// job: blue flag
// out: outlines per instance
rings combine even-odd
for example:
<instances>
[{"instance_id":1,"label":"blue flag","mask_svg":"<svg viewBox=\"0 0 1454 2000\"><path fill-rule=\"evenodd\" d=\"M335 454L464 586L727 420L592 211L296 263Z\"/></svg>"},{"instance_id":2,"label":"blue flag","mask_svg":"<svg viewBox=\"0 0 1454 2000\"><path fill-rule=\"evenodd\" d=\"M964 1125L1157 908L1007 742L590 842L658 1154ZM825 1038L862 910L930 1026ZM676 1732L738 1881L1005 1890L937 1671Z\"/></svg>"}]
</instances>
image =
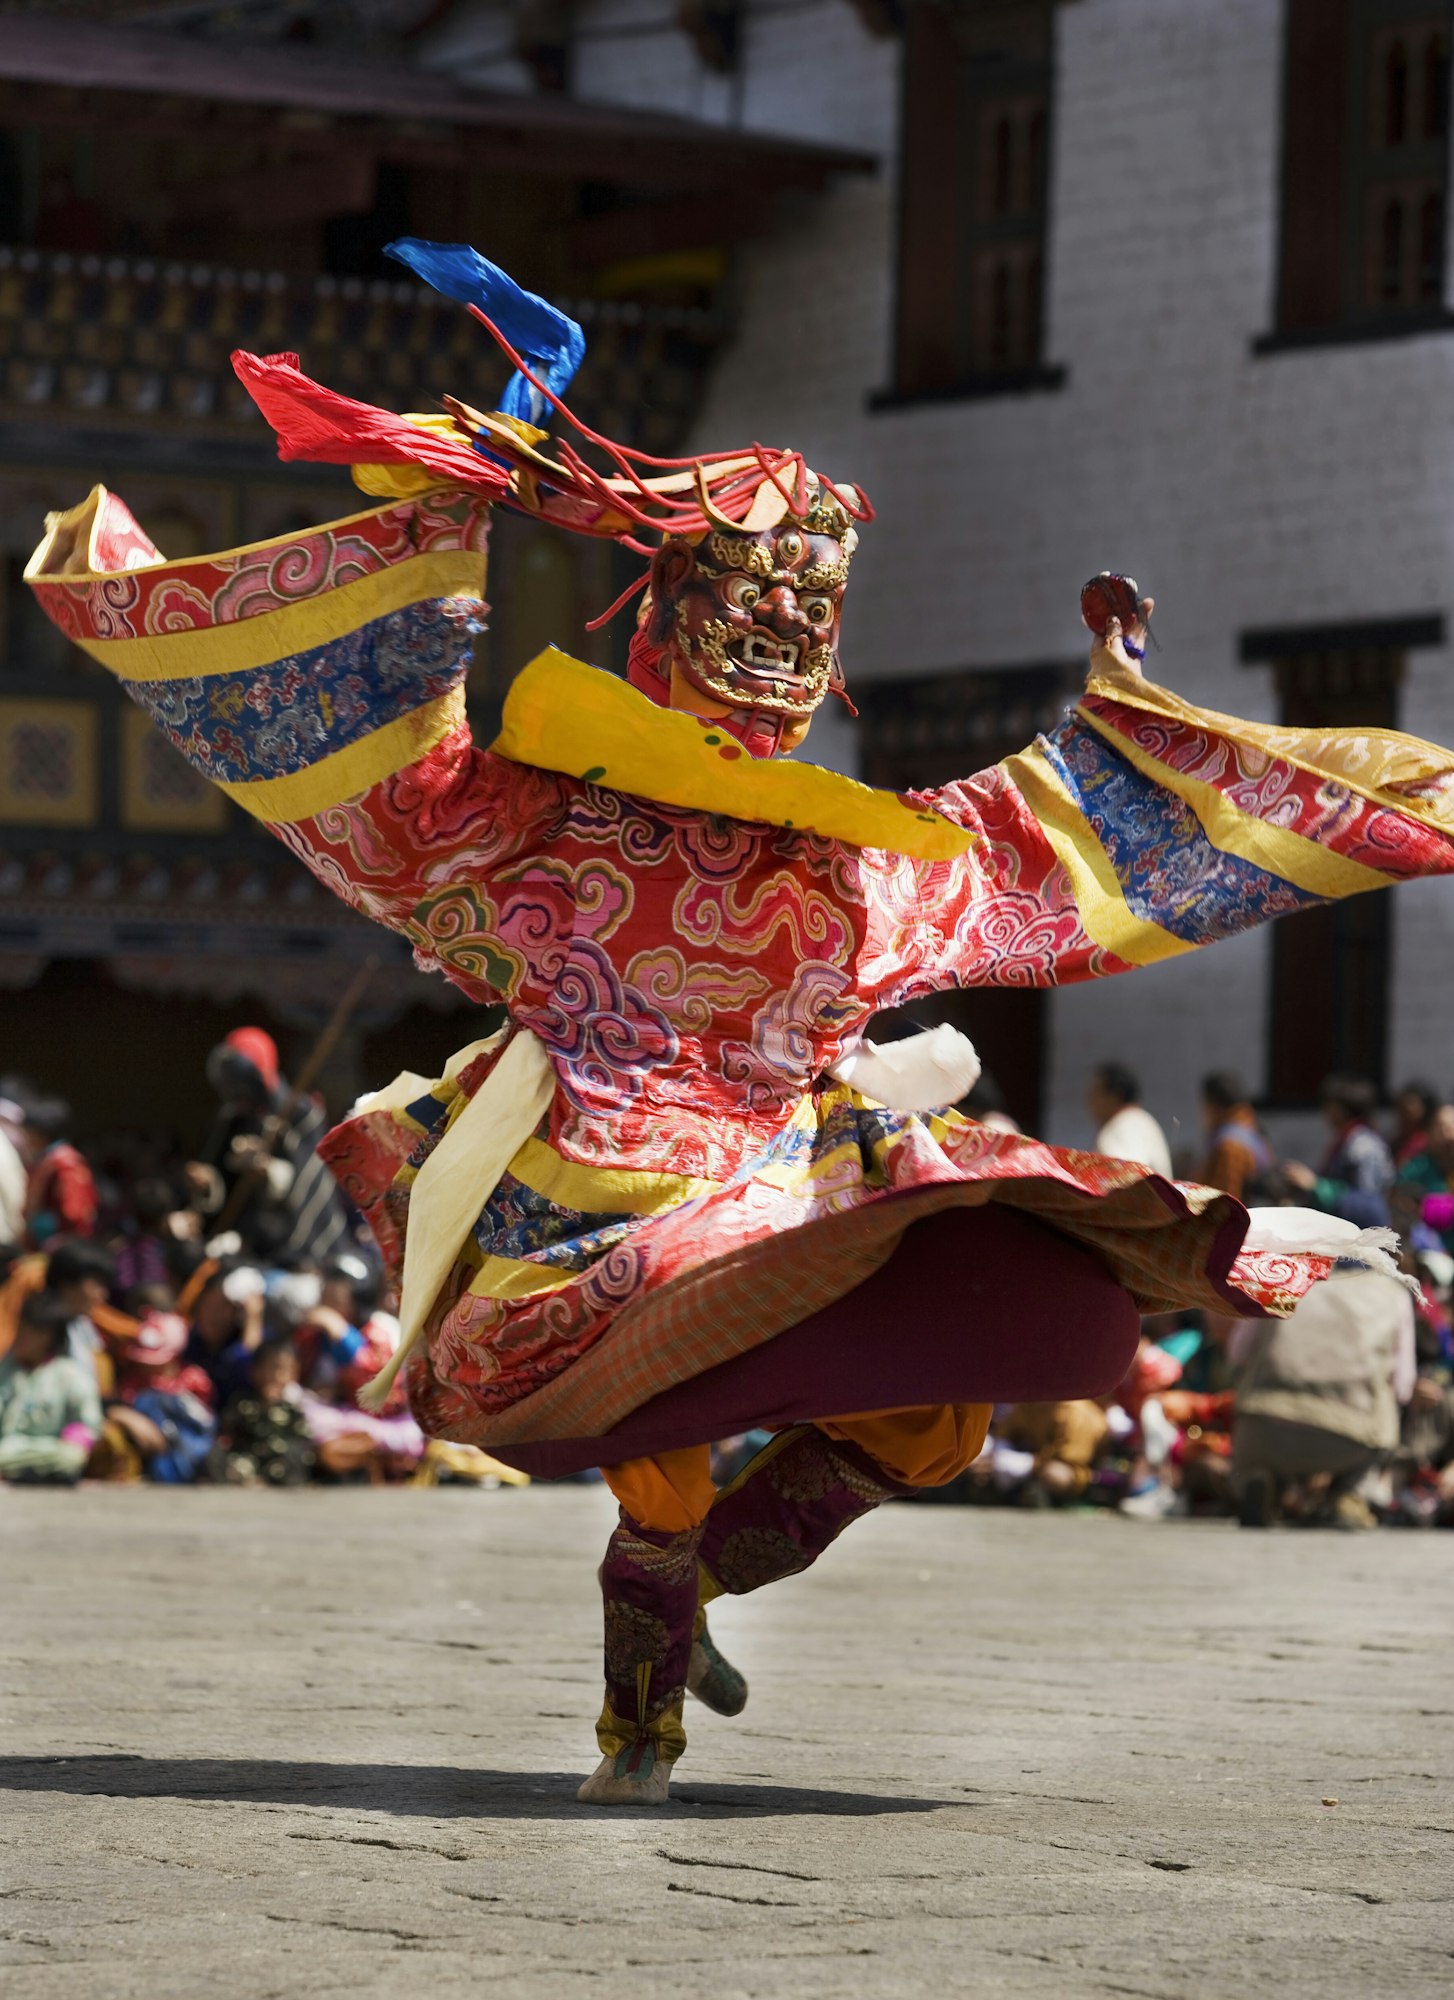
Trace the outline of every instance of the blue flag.
<instances>
[{"instance_id":1,"label":"blue flag","mask_svg":"<svg viewBox=\"0 0 1454 2000\"><path fill-rule=\"evenodd\" d=\"M433 288L464 304L478 306L494 323L556 396L562 394L575 374L585 353L585 337L580 325L542 298L521 288L506 273L469 246L436 243L406 237L386 246L386 254L410 268ZM503 413L541 427L549 420L547 400L517 371L511 378L497 407Z\"/></svg>"}]
</instances>

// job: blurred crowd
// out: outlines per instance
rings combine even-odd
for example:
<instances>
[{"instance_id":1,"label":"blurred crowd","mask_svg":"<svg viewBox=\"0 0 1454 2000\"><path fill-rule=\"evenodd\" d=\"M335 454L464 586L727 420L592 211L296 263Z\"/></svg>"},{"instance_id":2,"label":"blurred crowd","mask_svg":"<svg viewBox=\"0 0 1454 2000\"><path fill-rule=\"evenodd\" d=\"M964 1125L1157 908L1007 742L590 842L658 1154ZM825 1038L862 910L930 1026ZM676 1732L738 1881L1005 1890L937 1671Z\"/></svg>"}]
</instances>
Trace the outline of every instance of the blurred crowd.
<instances>
[{"instance_id":1,"label":"blurred crowd","mask_svg":"<svg viewBox=\"0 0 1454 2000\"><path fill-rule=\"evenodd\" d=\"M1219 1071L1201 1079L1201 1144L1176 1165L1182 1177L1233 1194L1252 1208L1309 1208L1366 1230L1387 1230L1404 1282L1352 1263L1339 1264L1281 1321L1194 1312L1146 1319L1135 1365L1113 1395L1097 1400L997 1409L989 1442L952 1497L1006 1505L1106 1507L1148 1520L1226 1513L1252 1529L1283 1521L1359 1530L1382 1524L1454 1526L1454 1347L1451 1343L1451 1297L1454 1293L1454 1107L1428 1085L1412 1082L1397 1092L1385 1127L1375 1085L1355 1075L1329 1076L1320 1093L1326 1142L1317 1163L1279 1158L1239 1077ZM1111 1061L1096 1068L1087 1093L1097 1151L1172 1174L1172 1150L1131 1069ZM1007 1122L992 1092L979 1114Z\"/></svg>"},{"instance_id":2,"label":"blurred crowd","mask_svg":"<svg viewBox=\"0 0 1454 2000\"><path fill-rule=\"evenodd\" d=\"M269 1035L244 1026L213 1050L206 1069L215 1115L195 1158L146 1133L113 1133L80 1148L69 1140L69 1110L26 1077L0 1078L0 1480L64 1484L85 1479L288 1486L314 1481L529 1483L479 1450L423 1438L398 1386L378 1413L360 1407L359 1392L394 1351L399 1328L372 1243L314 1150L326 1122L313 1098L286 1085ZM1367 1229L1395 1230L1404 1283L1355 1265L1339 1266L1282 1322L1196 1312L1146 1320L1135 1366L1114 1394L1099 1400L999 1408L983 1454L944 1499L1035 1507L1100 1507L1151 1520L1226 1513L1252 1528L1282 1520L1343 1527L1454 1525L1454 1106L1424 1084L1406 1085L1385 1117L1367 1079L1330 1076L1321 1093L1327 1141L1316 1163L1279 1158L1239 1078L1222 1071L1203 1078L1200 1152L1174 1162L1181 1175L1262 1208L1308 1207ZM1111 1061L1096 1068L1086 1094L1099 1152L1172 1174L1172 1150L1132 1071ZM1016 1129L987 1076L963 1107L989 1124ZM723 1440L717 1470L726 1477L760 1440Z\"/></svg>"},{"instance_id":3,"label":"blurred crowd","mask_svg":"<svg viewBox=\"0 0 1454 2000\"><path fill-rule=\"evenodd\" d=\"M488 1487L529 1482L476 1449L423 1438L398 1385L377 1414L360 1407L357 1394L393 1353L399 1333L372 1243L315 1151L326 1121L314 1100L286 1087L271 1036L244 1026L213 1050L206 1071L217 1109L198 1157L187 1159L154 1135L117 1132L82 1150L68 1140L69 1110L24 1077L0 1077L0 1480L62 1484L86 1479L292 1487L314 1480L465 1482Z\"/></svg>"}]
</instances>

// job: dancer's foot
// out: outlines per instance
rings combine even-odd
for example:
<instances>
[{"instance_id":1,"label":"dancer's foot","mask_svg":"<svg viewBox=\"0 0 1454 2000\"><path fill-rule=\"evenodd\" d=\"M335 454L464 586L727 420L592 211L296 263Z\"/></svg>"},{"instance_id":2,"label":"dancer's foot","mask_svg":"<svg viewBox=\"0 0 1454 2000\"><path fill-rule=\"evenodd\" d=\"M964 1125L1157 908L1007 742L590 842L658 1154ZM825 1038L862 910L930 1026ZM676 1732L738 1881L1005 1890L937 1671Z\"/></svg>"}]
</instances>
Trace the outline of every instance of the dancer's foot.
<instances>
[{"instance_id":1,"label":"dancer's foot","mask_svg":"<svg viewBox=\"0 0 1454 2000\"><path fill-rule=\"evenodd\" d=\"M745 1708L749 1692L747 1680L721 1653L712 1639L704 1616L699 1616L699 1628L695 1635L689 1661L686 1684L688 1692L710 1709L722 1716L737 1716Z\"/></svg>"},{"instance_id":2,"label":"dancer's foot","mask_svg":"<svg viewBox=\"0 0 1454 2000\"><path fill-rule=\"evenodd\" d=\"M660 1806L668 1801L672 1765L659 1758L654 1745L648 1742L632 1742L615 1755L604 1756L596 1770L579 1788L577 1797L580 1802L596 1805Z\"/></svg>"}]
</instances>

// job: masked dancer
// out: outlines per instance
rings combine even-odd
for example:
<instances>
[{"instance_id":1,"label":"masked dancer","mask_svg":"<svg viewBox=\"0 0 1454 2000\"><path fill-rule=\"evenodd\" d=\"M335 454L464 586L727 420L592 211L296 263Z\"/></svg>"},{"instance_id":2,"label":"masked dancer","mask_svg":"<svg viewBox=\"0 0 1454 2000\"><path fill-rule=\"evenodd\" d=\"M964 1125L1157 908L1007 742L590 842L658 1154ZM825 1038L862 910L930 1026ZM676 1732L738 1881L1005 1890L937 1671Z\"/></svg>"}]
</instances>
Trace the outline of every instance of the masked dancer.
<instances>
[{"instance_id":1,"label":"masked dancer","mask_svg":"<svg viewBox=\"0 0 1454 2000\"><path fill-rule=\"evenodd\" d=\"M395 254L478 316L518 370L497 411L401 418L328 392L287 356L234 358L288 457L347 464L376 504L351 518L223 555L169 563L105 490L50 523L27 577L54 622L113 672L183 752L352 906L392 927L471 999L507 1007L507 1029L459 1052L442 1080L402 1077L332 1134L324 1149L402 1286L400 1365L419 1424L538 1474L600 1464L622 1508L603 1563L606 1686L588 1802L659 1803L684 1747L684 1693L731 1715L747 1688L710 1640L705 1606L804 1570L852 1522L892 1496L952 1479L979 1453L994 1400L1064 1400L1110 1393L1134 1357L1139 1314L1181 1308L1282 1315L1343 1255L1379 1261L1381 1245L1326 1217L1263 1226L1226 1193L1171 1181L1141 1165L1053 1147L941 1111L974 1080L973 1053L954 1036L877 1052L860 1039L873 1013L949 986L1047 986L1146 966L1315 903L1454 868L1454 784L1448 754L1401 735L1269 728L1198 710L1141 676L1146 601L1124 578L1098 578L1084 601L1096 638L1086 692L1056 731L991 769L933 791L893 796L785 757L842 683L839 624L867 499L776 446L681 462L652 460L583 431L562 400L584 344L574 324L465 248L407 242ZM496 504L638 551L645 577L626 681L550 649L518 673L492 746L471 743L463 696ZM759 1425L775 1435L729 1488L713 1490L706 1441Z\"/></svg>"}]
</instances>

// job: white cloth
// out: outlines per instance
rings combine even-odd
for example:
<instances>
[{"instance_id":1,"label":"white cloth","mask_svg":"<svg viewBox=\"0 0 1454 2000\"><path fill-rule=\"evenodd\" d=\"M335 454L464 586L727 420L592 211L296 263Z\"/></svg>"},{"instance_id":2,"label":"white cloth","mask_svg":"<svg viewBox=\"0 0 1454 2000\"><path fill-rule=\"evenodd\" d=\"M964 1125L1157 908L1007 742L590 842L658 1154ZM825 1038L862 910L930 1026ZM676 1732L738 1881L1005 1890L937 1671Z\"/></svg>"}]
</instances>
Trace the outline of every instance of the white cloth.
<instances>
[{"instance_id":1,"label":"white cloth","mask_svg":"<svg viewBox=\"0 0 1454 2000\"><path fill-rule=\"evenodd\" d=\"M1278 1254L1326 1256L1379 1273L1399 1283L1415 1300L1422 1296L1418 1280L1403 1271L1398 1262L1399 1238L1394 1230L1384 1227L1362 1228L1349 1220L1306 1208L1287 1206L1249 1209L1249 1227L1241 1248L1245 1251L1268 1251Z\"/></svg>"},{"instance_id":2,"label":"white cloth","mask_svg":"<svg viewBox=\"0 0 1454 2000\"><path fill-rule=\"evenodd\" d=\"M556 1085L546 1045L529 1030L516 1028L460 1051L446 1068L446 1077L456 1077L467 1061L511 1035L489 1075L473 1096L456 1101L448 1128L423 1165L411 1187L402 1276L399 1343L386 1365L358 1392L357 1403L369 1413L381 1410L407 1357L423 1333L428 1314L479 1215L513 1159L550 1107ZM359 1102L365 1110L405 1101L405 1091L418 1080L409 1076Z\"/></svg>"},{"instance_id":3,"label":"white cloth","mask_svg":"<svg viewBox=\"0 0 1454 2000\"><path fill-rule=\"evenodd\" d=\"M850 1045L828 1071L831 1076L878 1103L892 1109L919 1112L951 1106L977 1083L982 1067L972 1042L950 1024L943 1023L902 1040L882 1045L864 1039Z\"/></svg>"},{"instance_id":4,"label":"white cloth","mask_svg":"<svg viewBox=\"0 0 1454 2000\"><path fill-rule=\"evenodd\" d=\"M1169 1179L1173 1176L1170 1151L1163 1131L1156 1119L1142 1106L1128 1103L1102 1126L1095 1139L1094 1150L1104 1156L1137 1163Z\"/></svg>"}]
</instances>

